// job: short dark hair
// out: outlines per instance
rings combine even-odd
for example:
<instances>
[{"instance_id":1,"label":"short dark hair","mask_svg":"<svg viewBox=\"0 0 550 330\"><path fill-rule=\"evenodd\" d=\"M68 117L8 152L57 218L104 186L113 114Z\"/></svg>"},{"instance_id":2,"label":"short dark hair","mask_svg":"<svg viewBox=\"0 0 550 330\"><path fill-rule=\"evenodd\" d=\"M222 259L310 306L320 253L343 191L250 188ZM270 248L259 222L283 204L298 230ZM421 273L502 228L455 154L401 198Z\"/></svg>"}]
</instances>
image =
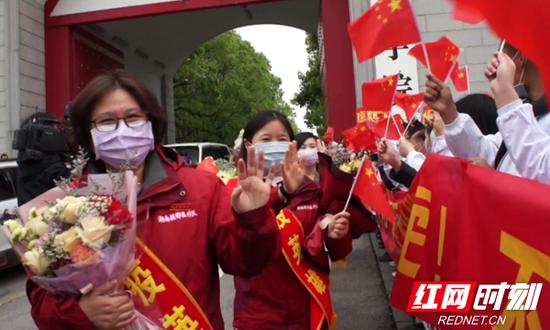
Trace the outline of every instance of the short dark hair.
<instances>
[{"instance_id":1,"label":"short dark hair","mask_svg":"<svg viewBox=\"0 0 550 330\"><path fill-rule=\"evenodd\" d=\"M413 120L406 133L406 138L409 139L416 133L420 131L425 130L426 126L419 121L420 120L413 119Z\"/></svg>"},{"instance_id":2,"label":"short dark hair","mask_svg":"<svg viewBox=\"0 0 550 330\"><path fill-rule=\"evenodd\" d=\"M497 117L497 107L494 99L486 94L471 94L461 99L456 102L456 106L459 113L464 113L470 116L484 135L493 134L498 133L498 127L496 123Z\"/></svg>"},{"instance_id":3,"label":"short dark hair","mask_svg":"<svg viewBox=\"0 0 550 330\"><path fill-rule=\"evenodd\" d=\"M152 124L155 145L161 144L164 138L166 130L166 114L153 93L140 81L125 71L121 70L117 70L97 76L89 82L85 88L79 93L72 103L71 112L71 123L73 130L75 143L81 146L89 153L93 153L93 144L90 131L91 129L91 115L97 103L106 95L110 92L117 89L121 89L127 92L133 97Z\"/></svg>"},{"instance_id":4,"label":"short dark hair","mask_svg":"<svg viewBox=\"0 0 550 330\"><path fill-rule=\"evenodd\" d=\"M243 135L243 142L246 141L251 142L255 134L262 128L268 124L273 121L279 121L286 129L288 134L291 141L294 140L294 133L290 122L286 116L278 111L271 111L261 111L256 113L250 118L245 127ZM247 159L247 152L244 142L241 146L241 150L240 157L246 161Z\"/></svg>"},{"instance_id":5,"label":"short dark hair","mask_svg":"<svg viewBox=\"0 0 550 330\"><path fill-rule=\"evenodd\" d=\"M297 143L297 148L300 149L307 140L311 138L318 140L317 136L310 132L301 132L297 134L296 133L295 139Z\"/></svg>"}]
</instances>

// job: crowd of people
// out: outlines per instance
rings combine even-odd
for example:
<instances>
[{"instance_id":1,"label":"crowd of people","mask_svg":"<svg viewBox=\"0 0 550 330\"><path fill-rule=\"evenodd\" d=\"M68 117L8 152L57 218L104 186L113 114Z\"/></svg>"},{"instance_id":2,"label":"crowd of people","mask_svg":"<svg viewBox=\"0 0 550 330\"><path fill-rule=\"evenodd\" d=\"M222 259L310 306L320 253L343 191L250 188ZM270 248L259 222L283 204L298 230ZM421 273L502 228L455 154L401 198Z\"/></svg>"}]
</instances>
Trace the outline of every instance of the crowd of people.
<instances>
[{"instance_id":1,"label":"crowd of people","mask_svg":"<svg viewBox=\"0 0 550 330\"><path fill-rule=\"evenodd\" d=\"M237 163L238 187L230 193L215 175L187 167L174 150L162 146L166 125L164 111L152 93L142 83L121 70L94 78L80 93L71 105L70 120L75 145L82 146L91 158L85 173L101 173L131 168L138 180L138 235L186 287L215 330L224 328L220 303L219 266L225 273L234 275L235 288L233 328L242 330L263 329L310 329L313 321L312 307L316 302L284 255L282 247L289 242L282 241L279 231L284 224L278 217L282 209L291 211L299 221L304 234L296 258L307 261L314 273L329 274L331 261L344 260L352 250L351 238L360 236L364 231L352 230L355 221L373 221L370 211L352 209L343 213L343 202L337 200L321 203L322 198L329 193L322 188L323 173L319 169L319 159L326 146L314 134L305 132L295 134L288 119L278 111L262 111L253 115L245 126ZM378 142L378 164L382 181L388 190L407 191L429 153L466 159L478 165L550 184L550 119L541 77L534 64L511 45L506 44L501 52L495 53L485 72L493 96L473 93L455 103L449 87L432 75L427 76L425 102L431 109L427 116L412 123L403 137L397 141L382 139ZM111 282L78 296L51 293L28 280L27 293L32 306L32 316L40 329L118 329L131 324L135 316L136 305L121 283ZM194 210L194 218L183 221L162 222L157 219L171 213L174 205L183 205ZM322 328L331 327L331 320L324 316Z\"/></svg>"},{"instance_id":2,"label":"crowd of people","mask_svg":"<svg viewBox=\"0 0 550 330\"><path fill-rule=\"evenodd\" d=\"M548 184L547 149L545 144L550 129L547 103L542 79L535 65L508 42L502 46L503 51L495 53L485 71L491 91L491 96L483 94L471 94L455 103L450 88L431 74L427 76L425 95L425 102L432 110L425 123L415 123L421 127L425 125L424 131L419 140L415 129L409 130L396 146L384 140L380 141L378 150L381 160L391 168L389 177L408 187L426 157L416 156L419 151L425 156L429 152L451 157L457 157L468 160L477 165L495 169L502 172Z\"/></svg>"}]
</instances>

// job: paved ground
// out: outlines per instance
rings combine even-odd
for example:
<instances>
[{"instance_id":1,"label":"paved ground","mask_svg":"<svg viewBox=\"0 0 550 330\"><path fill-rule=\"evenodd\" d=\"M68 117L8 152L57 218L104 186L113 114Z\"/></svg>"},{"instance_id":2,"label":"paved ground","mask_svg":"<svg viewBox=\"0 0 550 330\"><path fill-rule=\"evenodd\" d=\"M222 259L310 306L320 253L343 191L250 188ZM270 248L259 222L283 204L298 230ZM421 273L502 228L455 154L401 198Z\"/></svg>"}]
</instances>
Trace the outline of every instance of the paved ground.
<instances>
[{"instance_id":1,"label":"paved ground","mask_svg":"<svg viewBox=\"0 0 550 330\"><path fill-rule=\"evenodd\" d=\"M25 281L26 277L25 273L21 267L17 267L0 271L0 328L4 330L25 330L36 329L36 327L30 316L30 307L25 294Z\"/></svg>"},{"instance_id":2,"label":"paved ground","mask_svg":"<svg viewBox=\"0 0 550 330\"><path fill-rule=\"evenodd\" d=\"M380 253L374 235L365 235L359 239L354 241L354 251L349 258L346 268L335 268L332 272L332 294L335 311L338 315L338 329L368 330L387 329L410 329L411 322L406 317L395 321L391 310L387 302L387 290L382 278L390 276L391 270L388 266L377 262L376 253ZM5 330L25 330L36 329L29 315L30 308L24 292L25 274L20 267L0 272L0 329ZM233 280L231 276L224 275L221 279L222 295L221 299L223 314L226 321L226 329L232 329L231 325L232 315ZM381 266L383 275L380 273Z\"/></svg>"}]
</instances>

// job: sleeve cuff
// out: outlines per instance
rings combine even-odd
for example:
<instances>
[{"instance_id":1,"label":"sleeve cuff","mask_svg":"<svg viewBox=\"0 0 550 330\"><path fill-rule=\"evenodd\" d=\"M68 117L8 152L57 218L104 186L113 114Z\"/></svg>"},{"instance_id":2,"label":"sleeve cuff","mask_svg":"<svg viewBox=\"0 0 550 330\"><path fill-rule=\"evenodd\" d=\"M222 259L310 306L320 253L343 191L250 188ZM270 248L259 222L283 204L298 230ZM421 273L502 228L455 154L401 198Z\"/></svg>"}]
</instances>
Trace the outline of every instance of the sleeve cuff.
<instances>
[{"instance_id":1,"label":"sleeve cuff","mask_svg":"<svg viewBox=\"0 0 550 330\"><path fill-rule=\"evenodd\" d=\"M439 135L441 136L435 136L432 141L433 142L444 142L445 140L445 136L443 135Z\"/></svg>"},{"instance_id":2,"label":"sleeve cuff","mask_svg":"<svg viewBox=\"0 0 550 330\"><path fill-rule=\"evenodd\" d=\"M284 208L286 205L285 201L281 200L279 196L278 188L274 188L271 192L269 204L274 211L277 212Z\"/></svg>"},{"instance_id":3,"label":"sleeve cuff","mask_svg":"<svg viewBox=\"0 0 550 330\"><path fill-rule=\"evenodd\" d=\"M253 232L256 234L263 234L267 233L273 229L275 224L273 220L273 212L267 204L266 206L262 207L240 214L238 214L233 210L234 215L236 219L238 226L245 231L249 232Z\"/></svg>"},{"instance_id":4,"label":"sleeve cuff","mask_svg":"<svg viewBox=\"0 0 550 330\"><path fill-rule=\"evenodd\" d=\"M445 133L444 136L447 135L456 135L460 133L463 129L464 123L466 122L468 114L459 113L457 117L454 121L450 123L445 125L445 130L444 128Z\"/></svg>"},{"instance_id":5,"label":"sleeve cuff","mask_svg":"<svg viewBox=\"0 0 550 330\"><path fill-rule=\"evenodd\" d=\"M521 100L519 99L516 100L505 105L498 109L497 112L499 116L502 116L510 112L512 112L521 109L523 104ZM530 104L526 104L526 106L531 106Z\"/></svg>"}]
</instances>

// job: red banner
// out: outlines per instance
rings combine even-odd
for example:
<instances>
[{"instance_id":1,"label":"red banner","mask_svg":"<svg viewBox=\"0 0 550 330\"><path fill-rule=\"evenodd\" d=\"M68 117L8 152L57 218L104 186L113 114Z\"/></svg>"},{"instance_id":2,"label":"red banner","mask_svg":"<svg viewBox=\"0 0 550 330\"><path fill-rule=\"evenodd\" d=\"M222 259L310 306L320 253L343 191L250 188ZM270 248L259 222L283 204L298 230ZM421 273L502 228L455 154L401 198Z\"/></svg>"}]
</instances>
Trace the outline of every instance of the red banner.
<instances>
[{"instance_id":1,"label":"red banner","mask_svg":"<svg viewBox=\"0 0 550 330\"><path fill-rule=\"evenodd\" d=\"M476 329L550 329L550 241L547 236L550 231L550 204L547 199L550 194L550 186L473 165L461 160L434 155L428 157L411 188L412 206L404 240L400 251L396 277L391 296L391 304L402 310L416 306L427 307L413 314L441 329L452 328L472 328L472 323L448 323L449 319L469 317L487 323L476 323ZM447 313L433 312L444 310L444 304L417 305L423 293L436 286L442 289L455 285L469 286L471 292L462 298L472 299L459 315L448 314L453 309L446 309ZM516 283L533 283L532 288L523 295L514 296L510 291ZM488 284L505 288L500 296L484 294L482 290ZM489 324L485 317L499 317L503 324ZM523 304L513 305L512 300L517 301L517 297L530 298ZM432 281L444 281L449 282L434 285ZM416 281L429 281L422 285ZM438 297L434 289L433 299ZM535 295L538 289L541 296ZM529 310L528 306L537 308Z\"/></svg>"},{"instance_id":2,"label":"red banner","mask_svg":"<svg viewBox=\"0 0 550 330\"><path fill-rule=\"evenodd\" d=\"M310 321L311 323L310 330L322 330L326 320L329 329L334 329L336 321L336 316L333 310L330 294L330 279L328 275L318 270L318 267L305 258L301 250L304 243L304 232L300 221L290 210L282 209L276 218L281 239L282 252L290 267L298 279L312 296L310 307L311 312Z\"/></svg>"},{"instance_id":3,"label":"red banner","mask_svg":"<svg viewBox=\"0 0 550 330\"><path fill-rule=\"evenodd\" d=\"M140 299L135 299L136 308L142 313L153 321L162 320L162 327L165 329L193 329L212 330L213 328L202 309L191 294L183 284L162 262L145 244L138 239L136 242L136 254L139 258L136 262L128 277L124 281L125 286Z\"/></svg>"}]
</instances>

